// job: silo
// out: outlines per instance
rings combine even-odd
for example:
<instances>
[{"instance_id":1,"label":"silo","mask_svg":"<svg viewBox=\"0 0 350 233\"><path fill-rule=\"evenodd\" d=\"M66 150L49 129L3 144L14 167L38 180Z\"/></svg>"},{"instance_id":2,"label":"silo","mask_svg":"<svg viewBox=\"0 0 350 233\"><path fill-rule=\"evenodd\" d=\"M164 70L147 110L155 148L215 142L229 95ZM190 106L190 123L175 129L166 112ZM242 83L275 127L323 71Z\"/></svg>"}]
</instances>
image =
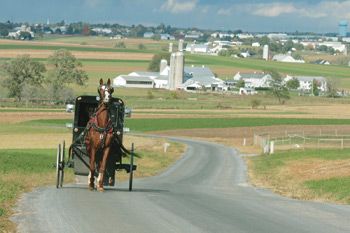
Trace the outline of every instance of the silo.
<instances>
[{"instance_id":1,"label":"silo","mask_svg":"<svg viewBox=\"0 0 350 233\"><path fill-rule=\"evenodd\" d=\"M178 46L178 50L179 52L183 52L183 46L184 40L180 39L179 42Z\"/></svg>"},{"instance_id":2,"label":"silo","mask_svg":"<svg viewBox=\"0 0 350 233\"><path fill-rule=\"evenodd\" d=\"M263 59L265 60L269 60L269 46L268 45L264 45L263 50Z\"/></svg>"},{"instance_id":3,"label":"silo","mask_svg":"<svg viewBox=\"0 0 350 233\"><path fill-rule=\"evenodd\" d=\"M175 90L175 76L176 68L175 70L176 66L176 53L172 53L170 59L170 69L169 74L168 89L171 90Z\"/></svg>"},{"instance_id":4,"label":"silo","mask_svg":"<svg viewBox=\"0 0 350 233\"><path fill-rule=\"evenodd\" d=\"M168 63L167 65L167 60L163 59L162 59L160 63L160 74L163 70L164 72L164 69L167 67Z\"/></svg>"},{"instance_id":5,"label":"silo","mask_svg":"<svg viewBox=\"0 0 350 233\"><path fill-rule=\"evenodd\" d=\"M172 53L173 51L173 43L169 43L169 53Z\"/></svg>"},{"instance_id":6,"label":"silo","mask_svg":"<svg viewBox=\"0 0 350 233\"><path fill-rule=\"evenodd\" d=\"M177 52L176 55L176 60L175 75L175 79L174 84L176 90L183 82L184 76L184 56L183 52Z\"/></svg>"}]
</instances>

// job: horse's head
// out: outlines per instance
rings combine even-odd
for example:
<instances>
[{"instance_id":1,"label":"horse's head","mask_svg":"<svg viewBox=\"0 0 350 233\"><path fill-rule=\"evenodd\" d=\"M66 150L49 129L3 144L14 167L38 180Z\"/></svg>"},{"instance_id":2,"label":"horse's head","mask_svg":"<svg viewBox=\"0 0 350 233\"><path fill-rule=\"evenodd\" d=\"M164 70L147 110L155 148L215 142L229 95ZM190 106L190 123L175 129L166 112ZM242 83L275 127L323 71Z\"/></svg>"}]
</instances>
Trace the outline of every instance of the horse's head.
<instances>
[{"instance_id":1,"label":"horse's head","mask_svg":"<svg viewBox=\"0 0 350 233\"><path fill-rule=\"evenodd\" d=\"M98 91L100 98L100 99L103 103L107 103L111 100L112 94L114 90L112 86L111 87L111 82L109 78L106 84L103 83L103 79L100 79L100 86L98 87Z\"/></svg>"}]
</instances>

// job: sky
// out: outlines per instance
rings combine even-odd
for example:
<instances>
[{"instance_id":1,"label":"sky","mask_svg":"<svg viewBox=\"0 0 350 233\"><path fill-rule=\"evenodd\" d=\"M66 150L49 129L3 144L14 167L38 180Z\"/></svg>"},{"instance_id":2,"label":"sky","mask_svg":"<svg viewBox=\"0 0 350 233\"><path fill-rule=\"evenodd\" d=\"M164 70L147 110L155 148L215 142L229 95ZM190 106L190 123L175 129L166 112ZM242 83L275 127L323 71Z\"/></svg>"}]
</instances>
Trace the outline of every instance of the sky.
<instances>
[{"instance_id":1,"label":"sky","mask_svg":"<svg viewBox=\"0 0 350 233\"><path fill-rule=\"evenodd\" d=\"M0 21L4 22L8 20L15 22L45 23L48 18L50 22L58 22L64 19L66 23L81 21L91 23L116 23L128 25L139 24L150 26L155 26L161 23L178 27L195 27L204 29L229 30L240 29L247 32L316 32L320 33L329 32L338 32L338 20L346 20L350 22L350 0L223 0L0 0Z\"/></svg>"}]
</instances>

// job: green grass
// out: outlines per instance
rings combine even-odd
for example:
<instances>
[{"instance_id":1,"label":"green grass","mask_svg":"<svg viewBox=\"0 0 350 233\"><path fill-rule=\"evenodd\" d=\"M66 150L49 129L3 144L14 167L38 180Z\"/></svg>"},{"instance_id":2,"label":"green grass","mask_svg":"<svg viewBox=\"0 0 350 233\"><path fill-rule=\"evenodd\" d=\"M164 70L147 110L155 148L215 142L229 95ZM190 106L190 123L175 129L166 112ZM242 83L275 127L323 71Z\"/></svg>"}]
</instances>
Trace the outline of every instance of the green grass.
<instances>
[{"instance_id":1,"label":"green grass","mask_svg":"<svg viewBox=\"0 0 350 233\"><path fill-rule=\"evenodd\" d=\"M315 180L307 181L304 183L306 187L310 189L320 196L330 196L336 200L337 201L346 202L344 203L350 204L350 177L341 177L337 178L333 178L324 180Z\"/></svg>"},{"instance_id":2,"label":"green grass","mask_svg":"<svg viewBox=\"0 0 350 233\"><path fill-rule=\"evenodd\" d=\"M197 118L199 119L191 118L186 118L174 119L168 118L166 119L127 119L125 125L133 131L152 131L167 130L184 129L207 128L218 128L241 127L266 126L279 125L345 125L350 123L350 120L346 119L306 119L284 118L279 119L277 118Z\"/></svg>"},{"instance_id":3,"label":"green grass","mask_svg":"<svg viewBox=\"0 0 350 233\"><path fill-rule=\"evenodd\" d=\"M14 172L23 174L38 173L43 173L50 172L54 171L53 166L55 162L56 154L55 150L43 149L37 149L35 150L31 149L19 150L0 150L0 173L5 174L9 174L7 173Z\"/></svg>"},{"instance_id":4,"label":"green grass","mask_svg":"<svg viewBox=\"0 0 350 233\"><path fill-rule=\"evenodd\" d=\"M290 75L303 75L322 76L334 78L350 78L350 67L342 66L336 66L332 65L328 66L324 66L312 64L307 64L285 63L270 61L266 61L258 59L236 59L227 57L211 56L187 55L186 60L187 64L192 64L212 66L223 67L234 67L264 71L262 70L274 69L282 73L286 73Z\"/></svg>"},{"instance_id":5,"label":"green grass","mask_svg":"<svg viewBox=\"0 0 350 233\"><path fill-rule=\"evenodd\" d=\"M166 130L185 129L208 128L218 128L241 127L267 126L278 125L345 125L350 124L350 119L312 119L280 118L282 119L274 118L175 118L153 119L140 119L126 118L125 126L129 128L133 131L157 131ZM67 119L50 119L48 120L35 120L23 122L15 125L21 129L21 127L28 127L32 129L37 128L47 131L52 130L61 130L66 132L65 123L72 122ZM0 131L1 133L1 126Z\"/></svg>"},{"instance_id":6,"label":"green grass","mask_svg":"<svg viewBox=\"0 0 350 233\"><path fill-rule=\"evenodd\" d=\"M34 150L29 149L17 150L2 150L0 152L0 231L10 224L6 221L6 217L11 214L10 209L15 200L21 193L29 190L33 184L40 185L38 184L44 185L53 182L55 168L53 166L56 157L55 150L40 149Z\"/></svg>"}]
</instances>

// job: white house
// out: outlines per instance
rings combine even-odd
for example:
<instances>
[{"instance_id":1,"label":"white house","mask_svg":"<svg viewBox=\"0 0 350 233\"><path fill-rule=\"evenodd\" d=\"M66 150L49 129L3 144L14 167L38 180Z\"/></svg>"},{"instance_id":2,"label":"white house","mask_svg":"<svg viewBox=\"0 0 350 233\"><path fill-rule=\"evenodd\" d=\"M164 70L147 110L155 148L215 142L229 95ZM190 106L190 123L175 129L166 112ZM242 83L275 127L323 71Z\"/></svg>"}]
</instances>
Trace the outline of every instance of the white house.
<instances>
[{"instance_id":1,"label":"white house","mask_svg":"<svg viewBox=\"0 0 350 233\"><path fill-rule=\"evenodd\" d=\"M161 40L175 40L175 37L171 35L167 34L161 34L160 37Z\"/></svg>"},{"instance_id":2,"label":"white house","mask_svg":"<svg viewBox=\"0 0 350 233\"><path fill-rule=\"evenodd\" d=\"M259 42L254 42L253 44L252 42L252 47L260 47L261 46Z\"/></svg>"},{"instance_id":3,"label":"white house","mask_svg":"<svg viewBox=\"0 0 350 233\"><path fill-rule=\"evenodd\" d=\"M345 52L346 48L346 45L341 43L342 42L336 42L330 41L332 42L326 41L328 42L323 42L318 44L318 46L323 46L321 45L333 48L336 51L338 51L342 53Z\"/></svg>"},{"instance_id":4,"label":"white house","mask_svg":"<svg viewBox=\"0 0 350 233\"><path fill-rule=\"evenodd\" d=\"M208 45L204 44L187 44L185 51L193 53L208 53L209 51Z\"/></svg>"},{"instance_id":5,"label":"white house","mask_svg":"<svg viewBox=\"0 0 350 233\"><path fill-rule=\"evenodd\" d=\"M145 32L143 36L145 38L152 38L154 35L154 33L152 32Z\"/></svg>"},{"instance_id":6,"label":"white house","mask_svg":"<svg viewBox=\"0 0 350 233\"><path fill-rule=\"evenodd\" d=\"M293 78L295 78L299 80L299 86L298 90L303 91L312 91L313 81L314 80L316 80L318 84L318 89L322 92L326 92L327 90L327 81L324 77L316 76L285 76L287 77L283 80L286 82L292 79Z\"/></svg>"},{"instance_id":7,"label":"white house","mask_svg":"<svg viewBox=\"0 0 350 233\"><path fill-rule=\"evenodd\" d=\"M269 84L272 78L270 74L260 73L242 73L238 72L233 78L233 80L237 82L237 81L242 80L244 81L246 89L247 88L266 88L270 87L270 84Z\"/></svg>"}]
</instances>

